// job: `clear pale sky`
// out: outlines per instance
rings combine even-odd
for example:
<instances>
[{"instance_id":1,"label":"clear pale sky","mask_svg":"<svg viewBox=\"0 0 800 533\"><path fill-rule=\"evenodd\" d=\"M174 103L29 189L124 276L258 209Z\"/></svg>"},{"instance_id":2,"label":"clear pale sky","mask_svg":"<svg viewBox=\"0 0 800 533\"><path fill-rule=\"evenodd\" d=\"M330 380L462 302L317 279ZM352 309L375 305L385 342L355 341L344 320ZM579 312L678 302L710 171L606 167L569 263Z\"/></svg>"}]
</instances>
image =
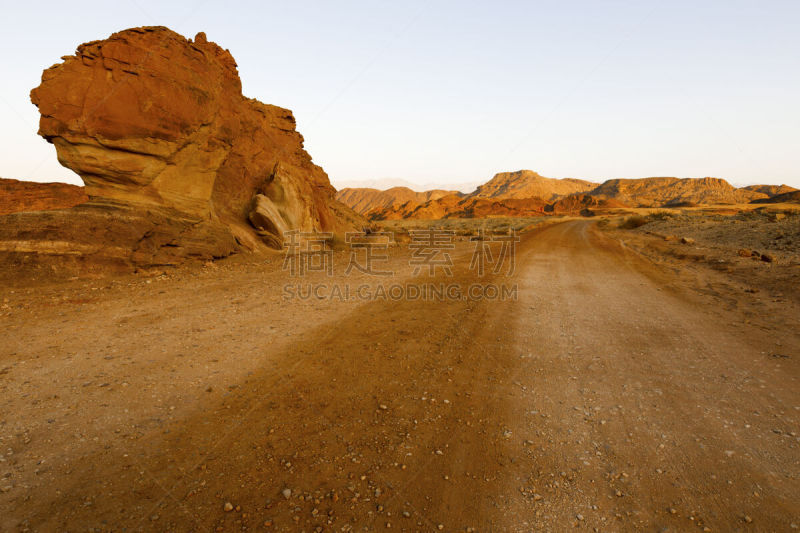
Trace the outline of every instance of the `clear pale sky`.
<instances>
[{"instance_id":1,"label":"clear pale sky","mask_svg":"<svg viewBox=\"0 0 800 533\"><path fill-rule=\"evenodd\" d=\"M238 63L245 95L293 110L311 156L328 172L333 183L396 177L420 184L484 181L496 172L529 168L546 176L594 179L655 176L722 177L736 184L785 183L800 187L800 1L783 1L454 1L252 2L117 0L70 2L3 2L0 41L3 51L0 102L0 177L80 183L80 178L58 164L54 148L36 135L39 114L27 95L39 82L41 71L73 52L78 44L136 25L165 25L190 38L200 31L232 53Z\"/></svg>"}]
</instances>

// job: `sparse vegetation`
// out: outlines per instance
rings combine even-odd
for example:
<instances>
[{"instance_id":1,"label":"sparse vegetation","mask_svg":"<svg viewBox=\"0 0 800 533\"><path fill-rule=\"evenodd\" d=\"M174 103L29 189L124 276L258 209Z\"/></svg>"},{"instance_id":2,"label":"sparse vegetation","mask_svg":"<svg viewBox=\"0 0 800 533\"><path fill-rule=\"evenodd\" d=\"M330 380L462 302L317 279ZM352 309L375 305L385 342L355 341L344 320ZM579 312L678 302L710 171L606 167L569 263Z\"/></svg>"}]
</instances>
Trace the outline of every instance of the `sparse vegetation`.
<instances>
[{"instance_id":1,"label":"sparse vegetation","mask_svg":"<svg viewBox=\"0 0 800 533\"><path fill-rule=\"evenodd\" d=\"M521 232L529 230L549 221L560 219L562 217L499 217L495 218L452 218L437 220L428 220L408 219L381 221L380 226L382 230L398 233L406 233L410 230L428 229L433 228L454 231L457 236L469 237L478 235L482 231L486 234L505 234L510 230Z\"/></svg>"},{"instance_id":2,"label":"sparse vegetation","mask_svg":"<svg viewBox=\"0 0 800 533\"><path fill-rule=\"evenodd\" d=\"M660 221L667 220L673 217L675 214L671 212L663 210L655 211L649 214L648 218L652 220L658 220Z\"/></svg>"},{"instance_id":3,"label":"sparse vegetation","mask_svg":"<svg viewBox=\"0 0 800 533\"><path fill-rule=\"evenodd\" d=\"M638 215L627 217L624 221L620 223L619 228L622 229L636 229L646 224L651 221L646 217Z\"/></svg>"}]
</instances>

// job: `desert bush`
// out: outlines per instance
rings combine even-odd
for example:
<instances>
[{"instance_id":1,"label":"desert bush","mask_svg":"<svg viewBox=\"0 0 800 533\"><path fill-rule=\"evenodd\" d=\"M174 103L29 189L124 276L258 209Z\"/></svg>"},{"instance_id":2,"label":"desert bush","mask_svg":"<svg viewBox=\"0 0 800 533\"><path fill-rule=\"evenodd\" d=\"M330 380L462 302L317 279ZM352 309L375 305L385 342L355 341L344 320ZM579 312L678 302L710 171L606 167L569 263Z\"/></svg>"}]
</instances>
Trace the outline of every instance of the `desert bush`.
<instances>
[{"instance_id":1,"label":"desert bush","mask_svg":"<svg viewBox=\"0 0 800 533\"><path fill-rule=\"evenodd\" d=\"M619 226L622 229L635 229L644 225L651 221L647 219L648 218L639 215L635 215L626 218Z\"/></svg>"},{"instance_id":2,"label":"desert bush","mask_svg":"<svg viewBox=\"0 0 800 533\"><path fill-rule=\"evenodd\" d=\"M660 211L656 211L649 214L647 218L654 221L663 221L669 219L673 217L673 213L668 211L662 210Z\"/></svg>"}]
</instances>

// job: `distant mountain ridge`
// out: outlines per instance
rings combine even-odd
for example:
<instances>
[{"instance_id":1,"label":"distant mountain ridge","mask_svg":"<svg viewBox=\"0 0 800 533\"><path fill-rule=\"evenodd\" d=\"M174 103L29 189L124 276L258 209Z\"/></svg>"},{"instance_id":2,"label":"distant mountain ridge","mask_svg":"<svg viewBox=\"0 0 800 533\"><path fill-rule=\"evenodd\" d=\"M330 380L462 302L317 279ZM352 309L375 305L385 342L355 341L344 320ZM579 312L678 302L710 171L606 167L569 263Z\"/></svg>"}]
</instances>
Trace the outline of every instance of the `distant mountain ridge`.
<instances>
[{"instance_id":1,"label":"distant mountain ridge","mask_svg":"<svg viewBox=\"0 0 800 533\"><path fill-rule=\"evenodd\" d=\"M436 189L456 191L465 194L471 193L484 182L479 181L445 182L431 180L422 182L418 181L413 182L408 180L396 178L385 178L366 180L331 179L331 182L339 190L348 188L351 189L376 189L382 191L397 187L403 187L418 191L434 190Z\"/></svg>"},{"instance_id":2,"label":"distant mountain ridge","mask_svg":"<svg viewBox=\"0 0 800 533\"><path fill-rule=\"evenodd\" d=\"M557 179L544 177L531 169L498 173L470 194L439 189L417 192L405 187L397 187L387 190L348 188L337 192L337 199L373 220L412 218L434 219L452 217L509 216L527 216L549 213L576 213L599 209L630 207L665 207L686 205L763 203L775 198L795 201L797 189L784 185L754 185L738 188L723 179L711 177L699 178L653 177L634 179L611 179L599 184L591 181L572 178Z\"/></svg>"},{"instance_id":3,"label":"distant mountain ridge","mask_svg":"<svg viewBox=\"0 0 800 533\"><path fill-rule=\"evenodd\" d=\"M370 188L345 188L338 191L336 195L337 200L347 205L360 214L364 214L372 210L410 203L420 204L449 195L463 195L458 191L452 191L439 189L417 192L407 187L394 187L383 191Z\"/></svg>"},{"instance_id":4,"label":"distant mountain ridge","mask_svg":"<svg viewBox=\"0 0 800 533\"><path fill-rule=\"evenodd\" d=\"M583 180L571 178L557 179L544 177L531 170L518 170L520 171L498 173L488 182L478 187L476 191L470 195L481 198L525 198L536 197L546 201L552 201L558 198L572 194L589 192L599 184Z\"/></svg>"}]
</instances>

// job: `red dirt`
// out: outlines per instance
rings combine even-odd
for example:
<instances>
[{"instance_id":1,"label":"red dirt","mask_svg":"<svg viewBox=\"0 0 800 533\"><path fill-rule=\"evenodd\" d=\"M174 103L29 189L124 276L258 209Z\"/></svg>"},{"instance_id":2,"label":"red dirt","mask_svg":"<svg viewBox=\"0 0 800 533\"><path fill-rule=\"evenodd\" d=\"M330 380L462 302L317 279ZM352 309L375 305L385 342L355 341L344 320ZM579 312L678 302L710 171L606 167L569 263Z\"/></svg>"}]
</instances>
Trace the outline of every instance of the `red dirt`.
<instances>
[{"instance_id":1,"label":"red dirt","mask_svg":"<svg viewBox=\"0 0 800 533\"><path fill-rule=\"evenodd\" d=\"M764 302L758 322L745 321L750 295L738 295L742 307L721 306L722 296L697 292L696 286L723 274L711 271L681 273L661 268L594 230L588 221L552 225L527 235L520 246L515 276L493 281L519 284L518 301L383 302L283 301L279 256L267 264L230 261L201 271L185 269L166 277L114 279L3 289L0 319L6 340L0 348L1 417L0 530L263 530L296 531L368 529L513 531L581 529L616 530L787 530L800 521L800 466L798 459L800 316L794 302ZM460 243L454 253L455 277L442 280L466 284L479 281L468 269L471 243ZM400 282L411 275L404 249L398 249L391 258ZM304 281L331 284L345 278L319 275ZM361 276L350 280L374 285L374 279Z\"/></svg>"}]
</instances>

